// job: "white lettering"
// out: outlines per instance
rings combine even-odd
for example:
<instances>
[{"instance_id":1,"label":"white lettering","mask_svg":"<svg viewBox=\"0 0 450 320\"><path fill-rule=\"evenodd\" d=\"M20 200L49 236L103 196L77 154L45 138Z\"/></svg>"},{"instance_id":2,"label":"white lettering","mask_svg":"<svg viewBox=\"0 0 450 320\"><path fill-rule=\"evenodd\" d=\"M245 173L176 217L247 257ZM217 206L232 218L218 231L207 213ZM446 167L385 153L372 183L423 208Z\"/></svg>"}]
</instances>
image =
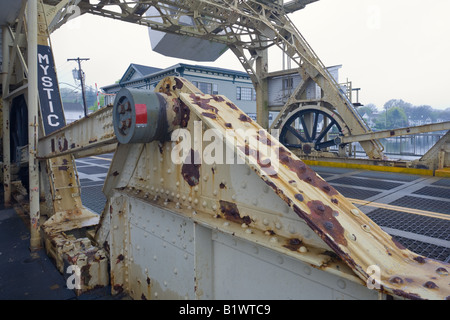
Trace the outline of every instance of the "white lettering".
<instances>
[{"instance_id":1,"label":"white lettering","mask_svg":"<svg viewBox=\"0 0 450 320\"><path fill-rule=\"evenodd\" d=\"M55 90L53 89L47 88L43 88L44 91L47 91L47 95L49 100L50 100L52 99L51 92Z\"/></svg>"},{"instance_id":2,"label":"white lettering","mask_svg":"<svg viewBox=\"0 0 450 320\"><path fill-rule=\"evenodd\" d=\"M191 136L189 131L185 129L180 129L180 128L173 131L170 139L176 143L171 153L171 158L174 164L182 164L185 160L189 153L191 148ZM180 137L182 141L180 143Z\"/></svg>"},{"instance_id":3,"label":"white lettering","mask_svg":"<svg viewBox=\"0 0 450 320\"><path fill-rule=\"evenodd\" d=\"M67 269L66 273L73 273L68 278L66 282L67 288L71 290L76 289L81 289L81 270L79 266L74 265L70 265Z\"/></svg>"},{"instance_id":4,"label":"white lettering","mask_svg":"<svg viewBox=\"0 0 450 320\"><path fill-rule=\"evenodd\" d=\"M47 54L45 55L44 56L39 53L38 55L38 59L39 63L42 63L42 61L46 61L47 66L49 63L49 58Z\"/></svg>"},{"instance_id":5,"label":"white lettering","mask_svg":"<svg viewBox=\"0 0 450 320\"><path fill-rule=\"evenodd\" d=\"M53 123L52 119L54 119L58 120L60 118L57 115L51 114L49 116L48 114L47 121L48 119L48 124L53 127L56 127L60 125L60 122L56 121L58 122Z\"/></svg>"},{"instance_id":6,"label":"white lettering","mask_svg":"<svg viewBox=\"0 0 450 320\"><path fill-rule=\"evenodd\" d=\"M46 87L51 87L53 86L52 79L52 78L48 76L45 76L41 78L42 82L42 84Z\"/></svg>"},{"instance_id":7,"label":"white lettering","mask_svg":"<svg viewBox=\"0 0 450 320\"><path fill-rule=\"evenodd\" d=\"M54 112L53 103L52 101L49 101L49 106L51 114L52 113Z\"/></svg>"},{"instance_id":8,"label":"white lettering","mask_svg":"<svg viewBox=\"0 0 450 320\"><path fill-rule=\"evenodd\" d=\"M41 65L39 65L42 69L43 70L45 75L49 74L47 72L49 65L45 66Z\"/></svg>"},{"instance_id":9,"label":"white lettering","mask_svg":"<svg viewBox=\"0 0 450 320\"><path fill-rule=\"evenodd\" d=\"M212 312L214 309L214 307L199 307L189 306L189 304L187 304L186 307L180 307L179 315L206 315L207 319L208 318L211 316Z\"/></svg>"}]
</instances>

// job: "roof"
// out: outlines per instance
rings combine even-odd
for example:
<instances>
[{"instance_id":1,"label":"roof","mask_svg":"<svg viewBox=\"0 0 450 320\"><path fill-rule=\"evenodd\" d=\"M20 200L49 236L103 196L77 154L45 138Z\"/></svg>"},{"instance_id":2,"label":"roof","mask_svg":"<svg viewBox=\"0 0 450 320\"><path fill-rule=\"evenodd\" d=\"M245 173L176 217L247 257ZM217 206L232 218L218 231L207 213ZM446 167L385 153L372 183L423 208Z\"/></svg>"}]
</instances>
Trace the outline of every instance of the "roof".
<instances>
[{"instance_id":1,"label":"roof","mask_svg":"<svg viewBox=\"0 0 450 320\"><path fill-rule=\"evenodd\" d=\"M175 74L183 73L184 69L194 69L200 71L221 73L239 77L246 78L250 79L249 75L245 72L229 69L206 66L199 65L195 65L180 63L164 69L156 68L132 63L127 69L119 82L111 85L104 86L100 89L106 90L111 89L117 87L121 87L128 83L135 81L147 79L157 77L161 75L166 73ZM136 76L136 74L142 74L142 76Z\"/></svg>"},{"instance_id":2,"label":"roof","mask_svg":"<svg viewBox=\"0 0 450 320\"><path fill-rule=\"evenodd\" d=\"M133 63L131 63L122 77L119 81L119 83L121 83L129 81L132 79L141 78L146 76L157 72L161 70L162 69L158 68L137 64Z\"/></svg>"}]
</instances>

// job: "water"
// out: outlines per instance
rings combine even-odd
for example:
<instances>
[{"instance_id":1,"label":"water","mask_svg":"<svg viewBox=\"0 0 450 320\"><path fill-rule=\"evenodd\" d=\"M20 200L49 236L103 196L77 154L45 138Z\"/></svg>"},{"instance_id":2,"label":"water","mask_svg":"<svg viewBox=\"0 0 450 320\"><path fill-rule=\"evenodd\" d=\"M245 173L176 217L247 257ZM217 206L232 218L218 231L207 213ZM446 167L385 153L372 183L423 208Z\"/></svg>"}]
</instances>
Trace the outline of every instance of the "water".
<instances>
[{"instance_id":1,"label":"water","mask_svg":"<svg viewBox=\"0 0 450 320\"><path fill-rule=\"evenodd\" d=\"M393 137L382 139L380 139L380 143L384 146L384 152L386 155L405 156L420 157L422 156L439 141L441 137L445 135L446 132L438 132L436 133L427 133L412 135ZM354 143L352 147L358 154L365 153L363 149L359 143Z\"/></svg>"}]
</instances>

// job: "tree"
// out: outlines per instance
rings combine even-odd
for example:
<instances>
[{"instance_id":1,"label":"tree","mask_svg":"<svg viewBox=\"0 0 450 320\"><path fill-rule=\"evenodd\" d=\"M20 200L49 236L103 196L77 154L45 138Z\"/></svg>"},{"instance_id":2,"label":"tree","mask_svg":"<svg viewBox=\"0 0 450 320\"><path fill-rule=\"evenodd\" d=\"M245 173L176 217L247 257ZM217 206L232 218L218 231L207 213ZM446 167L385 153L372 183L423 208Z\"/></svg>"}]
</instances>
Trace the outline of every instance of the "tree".
<instances>
[{"instance_id":1,"label":"tree","mask_svg":"<svg viewBox=\"0 0 450 320\"><path fill-rule=\"evenodd\" d=\"M391 107L387 112L387 129L399 128L408 126L408 118L406 114L405 110L400 107Z\"/></svg>"},{"instance_id":2,"label":"tree","mask_svg":"<svg viewBox=\"0 0 450 320\"><path fill-rule=\"evenodd\" d=\"M359 107L357 109L360 115L363 116L365 113L370 118L374 116L378 111L376 105L372 104L367 104L367 105Z\"/></svg>"}]
</instances>

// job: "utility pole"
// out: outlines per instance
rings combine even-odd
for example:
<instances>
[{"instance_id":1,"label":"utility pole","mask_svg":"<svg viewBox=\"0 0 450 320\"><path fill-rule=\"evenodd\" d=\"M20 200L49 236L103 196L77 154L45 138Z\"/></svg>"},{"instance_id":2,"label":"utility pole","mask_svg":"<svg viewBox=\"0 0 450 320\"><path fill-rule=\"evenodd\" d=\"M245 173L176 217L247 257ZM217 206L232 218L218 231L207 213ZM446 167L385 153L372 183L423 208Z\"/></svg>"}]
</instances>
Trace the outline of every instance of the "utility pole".
<instances>
[{"instance_id":1,"label":"utility pole","mask_svg":"<svg viewBox=\"0 0 450 320\"><path fill-rule=\"evenodd\" d=\"M81 61L86 61L91 59L87 58L81 58L77 57L79 58L67 59L67 61L76 61L78 62L79 70L79 76L81 83L82 92L82 96L84 107L84 111L86 117L88 114L88 110L85 92L85 86L84 81L83 72L81 68Z\"/></svg>"}]
</instances>

